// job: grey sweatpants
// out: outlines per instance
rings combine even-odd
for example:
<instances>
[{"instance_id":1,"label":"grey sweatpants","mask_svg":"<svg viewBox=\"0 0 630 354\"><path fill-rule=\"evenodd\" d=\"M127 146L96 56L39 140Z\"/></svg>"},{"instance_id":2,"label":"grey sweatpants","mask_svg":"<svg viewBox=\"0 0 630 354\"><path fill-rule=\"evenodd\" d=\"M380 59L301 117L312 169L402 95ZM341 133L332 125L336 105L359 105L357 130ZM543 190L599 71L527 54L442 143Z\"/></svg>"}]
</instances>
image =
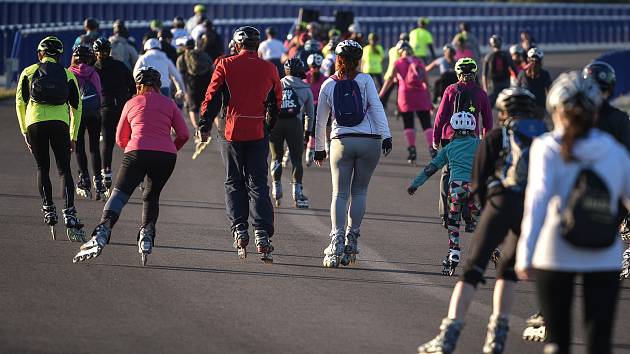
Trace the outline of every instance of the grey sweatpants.
<instances>
[{"instance_id":1,"label":"grey sweatpants","mask_svg":"<svg viewBox=\"0 0 630 354\"><path fill-rule=\"evenodd\" d=\"M364 137L347 137L339 139L331 139L330 158L332 181L331 219L333 232L344 236L347 228L358 232L365 212L368 188L371 177L379 161L381 150L381 140ZM351 195L352 197L349 209L347 205ZM348 220L346 223L346 215Z\"/></svg>"}]
</instances>

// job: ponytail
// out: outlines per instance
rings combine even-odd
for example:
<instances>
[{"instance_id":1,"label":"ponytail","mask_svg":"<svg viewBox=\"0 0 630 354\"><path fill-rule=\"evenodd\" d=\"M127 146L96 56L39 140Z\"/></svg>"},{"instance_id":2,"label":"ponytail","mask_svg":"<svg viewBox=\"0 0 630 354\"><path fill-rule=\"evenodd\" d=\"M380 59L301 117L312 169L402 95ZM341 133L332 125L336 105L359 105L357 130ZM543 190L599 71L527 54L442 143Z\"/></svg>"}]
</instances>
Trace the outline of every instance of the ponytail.
<instances>
[{"instance_id":1,"label":"ponytail","mask_svg":"<svg viewBox=\"0 0 630 354\"><path fill-rule=\"evenodd\" d=\"M560 113L567 123L562 137L560 155L567 162L575 160L573 153L573 148L578 140L585 137L594 126L596 117L596 113L587 109L583 101L586 98L580 93L578 93L575 99L576 100L575 104L563 107Z\"/></svg>"}]
</instances>

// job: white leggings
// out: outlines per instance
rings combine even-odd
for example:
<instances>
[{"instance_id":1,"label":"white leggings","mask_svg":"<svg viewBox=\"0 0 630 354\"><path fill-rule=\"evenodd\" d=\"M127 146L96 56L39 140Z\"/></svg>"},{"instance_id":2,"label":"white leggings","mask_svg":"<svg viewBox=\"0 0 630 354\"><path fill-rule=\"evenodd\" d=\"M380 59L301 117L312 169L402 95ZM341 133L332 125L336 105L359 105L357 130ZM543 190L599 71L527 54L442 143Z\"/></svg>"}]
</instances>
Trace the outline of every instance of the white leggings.
<instances>
[{"instance_id":1,"label":"white leggings","mask_svg":"<svg viewBox=\"0 0 630 354\"><path fill-rule=\"evenodd\" d=\"M330 158L332 182L331 218L332 232L342 236L346 232L346 227L358 233L365 212L368 188L371 177L379 161L381 150L381 140L367 137L346 137L338 139L332 139L330 149ZM348 210L348 201L351 195L352 199ZM346 223L346 214L348 219Z\"/></svg>"}]
</instances>

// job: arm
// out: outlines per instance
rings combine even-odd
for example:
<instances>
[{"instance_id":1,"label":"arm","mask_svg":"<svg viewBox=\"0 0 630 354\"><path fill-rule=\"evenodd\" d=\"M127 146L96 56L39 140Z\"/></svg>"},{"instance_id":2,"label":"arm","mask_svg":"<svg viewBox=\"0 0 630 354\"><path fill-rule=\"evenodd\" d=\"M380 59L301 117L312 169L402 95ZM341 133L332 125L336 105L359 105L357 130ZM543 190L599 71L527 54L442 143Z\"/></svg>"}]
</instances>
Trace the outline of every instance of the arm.
<instances>
[{"instance_id":1,"label":"arm","mask_svg":"<svg viewBox=\"0 0 630 354\"><path fill-rule=\"evenodd\" d=\"M446 153L446 149L441 149L433 160L415 177L410 186L410 188L417 189L425 183L429 178L443 167L447 162Z\"/></svg>"},{"instance_id":2,"label":"arm","mask_svg":"<svg viewBox=\"0 0 630 354\"><path fill-rule=\"evenodd\" d=\"M313 102L314 100L313 95L310 89L310 88L304 91L308 92L307 93L307 97L304 106L303 105L303 110L306 116L305 121L305 128L307 132L311 132L313 129L314 108L314 104Z\"/></svg>"},{"instance_id":3,"label":"arm","mask_svg":"<svg viewBox=\"0 0 630 354\"><path fill-rule=\"evenodd\" d=\"M485 139L483 139L479 145L473 162L472 181L472 187L473 193L477 198L482 206L485 204L485 199L487 195L487 184L489 179L494 173L496 166L503 144L502 140L503 136L502 130L496 129L490 132Z\"/></svg>"},{"instance_id":4,"label":"arm","mask_svg":"<svg viewBox=\"0 0 630 354\"><path fill-rule=\"evenodd\" d=\"M117 145L123 149L125 149L130 139L131 135L131 128L128 115L129 114L130 104L131 103L127 102L124 107L119 120L116 132L116 141Z\"/></svg>"},{"instance_id":5,"label":"arm","mask_svg":"<svg viewBox=\"0 0 630 354\"><path fill-rule=\"evenodd\" d=\"M481 101L482 102L481 109L482 118L483 124L483 131L480 131L484 137L492 128L493 126L493 121L492 110L490 104L489 99L487 95L483 90L478 93L483 97Z\"/></svg>"},{"instance_id":6,"label":"arm","mask_svg":"<svg viewBox=\"0 0 630 354\"><path fill-rule=\"evenodd\" d=\"M174 140L175 147L179 151L190 138L190 134L188 130L187 126L181 114L180 110L175 103L172 102L172 126L175 132L176 136Z\"/></svg>"},{"instance_id":7,"label":"arm","mask_svg":"<svg viewBox=\"0 0 630 354\"><path fill-rule=\"evenodd\" d=\"M274 64L269 64L271 74L272 78L272 86L267 98L266 102L267 118L267 123L270 129L274 127L278 119L279 109L281 105L282 99L282 87L277 69L272 65ZM310 88L308 91L310 92Z\"/></svg>"},{"instance_id":8,"label":"arm","mask_svg":"<svg viewBox=\"0 0 630 354\"><path fill-rule=\"evenodd\" d=\"M432 56L433 59L437 58L436 57L434 47L432 42L428 44L428 47Z\"/></svg>"},{"instance_id":9,"label":"arm","mask_svg":"<svg viewBox=\"0 0 630 354\"><path fill-rule=\"evenodd\" d=\"M447 89L445 92L442 100L438 109L434 123L433 139L432 143L434 147L438 146L441 143L442 131L446 123L449 119L452 114L453 100L450 90Z\"/></svg>"},{"instance_id":10,"label":"arm","mask_svg":"<svg viewBox=\"0 0 630 354\"><path fill-rule=\"evenodd\" d=\"M133 65L138 61L139 57L139 56L135 48L129 44L128 45L128 49L130 63Z\"/></svg>"},{"instance_id":11,"label":"arm","mask_svg":"<svg viewBox=\"0 0 630 354\"><path fill-rule=\"evenodd\" d=\"M375 82L370 78L369 80L366 80L367 84L366 86L367 110L366 114L373 119L376 125L378 133L380 134L383 139L391 138L391 133L388 124L387 117L384 110L382 103L376 90Z\"/></svg>"},{"instance_id":12,"label":"arm","mask_svg":"<svg viewBox=\"0 0 630 354\"><path fill-rule=\"evenodd\" d=\"M220 111L222 106L222 88L225 82L225 73L222 61L219 61L216 68L213 73L211 81L201 106L199 126L200 131L205 132L203 131L209 132L215 118Z\"/></svg>"},{"instance_id":13,"label":"arm","mask_svg":"<svg viewBox=\"0 0 630 354\"><path fill-rule=\"evenodd\" d=\"M392 74L389 76L388 76L383 85L379 93L379 97L381 97L386 92L390 89L393 84L394 80L394 70L392 70Z\"/></svg>"},{"instance_id":14,"label":"arm","mask_svg":"<svg viewBox=\"0 0 630 354\"><path fill-rule=\"evenodd\" d=\"M428 72L426 72L426 68L423 82L424 81L429 102L432 102L431 97L430 82L429 84ZM434 108L431 108L431 112L433 109Z\"/></svg>"},{"instance_id":15,"label":"arm","mask_svg":"<svg viewBox=\"0 0 630 354\"><path fill-rule=\"evenodd\" d=\"M124 68L125 72L126 85L128 90L128 94L127 99L131 98L136 92L136 84L133 76L131 71L125 66L127 65L122 64L121 67Z\"/></svg>"},{"instance_id":16,"label":"arm","mask_svg":"<svg viewBox=\"0 0 630 354\"><path fill-rule=\"evenodd\" d=\"M440 60L439 58L434 60L426 66L426 70L428 74L432 70L439 65L439 60Z\"/></svg>"},{"instance_id":17,"label":"arm","mask_svg":"<svg viewBox=\"0 0 630 354\"><path fill-rule=\"evenodd\" d=\"M489 66L490 62L490 53L484 60L483 66L482 79L482 87L487 93L488 89L488 78L490 74Z\"/></svg>"},{"instance_id":18,"label":"arm","mask_svg":"<svg viewBox=\"0 0 630 354\"><path fill-rule=\"evenodd\" d=\"M328 87L334 83L330 81L321 86L318 103L316 115L317 117L315 125L315 131L316 151L325 151L326 137L326 125L332 108L330 104L331 100L329 96L329 91Z\"/></svg>"},{"instance_id":19,"label":"arm","mask_svg":"<svg viewBox=\"0 0 630 354\"><path fill-rule=\"evenodd\" d=\"M91 77L92 84L94 85L96 89L99 96L100 96L101 101L102 103L102 89L101 82L99 74L95 71L94 71L92 76Z\"/></svg>"},{"instance_id":20,"label":"arm","mask_svg":"<svg viewBox=\"0 0 630 354\"><path fill-rule=\"evenodd\" d=\"M26 135L27 131L26 118L26 111L28 103L30 99L30 87L29 80L26 74L26 70L23 70L19 78L18 84L16 90L16 111L20 129L22 134Z\"/></svg>"},{"instance_id":21,"label":"arm","mask_svg":"<svg viewBox=\"0 0 630 354\"><path fill-rule=\"evenodd\" d=\"M68 101L70 108L70 137L71 141L77 141L78 133L81 121L82 109L82 101L80 98L78 83L76 78L72 72L68 70L66 70L68 81L69 96Z\"/></svg>"},{"instance_id":22,"label":"arm","mask_svg":"<svg viewBox=\"0 0 630 354\"><path fill-rule=\"evenodd\" d=\"M171 78L178 92L185 92L185 89L182 77L171 60L167 60L169 75Z\"/></svg>"},{"instance_id":23,"label":"arm","mask_svg":"<svg viewBox=\"0 0 630 354\"><path fill-rule=\"evenodd\" d=\"M541 140L535 139L530 149L530 157L528 173L528 183L525 194L524 211L521 227L521 236L517 246L516 263L515 268L523 270L531 268L532 260L538 238L546 217L547 208L553 192L554 168L554 163L551 151L543 146Z\"/></svg>"}]
</instances>

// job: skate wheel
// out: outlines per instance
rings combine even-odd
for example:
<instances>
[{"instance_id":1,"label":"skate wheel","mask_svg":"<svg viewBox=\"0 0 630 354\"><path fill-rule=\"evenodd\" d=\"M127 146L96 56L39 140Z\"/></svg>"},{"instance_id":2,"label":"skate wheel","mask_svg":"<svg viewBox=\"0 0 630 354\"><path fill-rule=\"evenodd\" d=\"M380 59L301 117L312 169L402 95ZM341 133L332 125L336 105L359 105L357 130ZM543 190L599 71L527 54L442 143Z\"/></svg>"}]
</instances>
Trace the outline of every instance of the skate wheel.
<instances>
[{"instance_id":1,"label":"skate wheel","mask_svg":"<svg viewBox=\"0 0 630 354\"><path fill-rule=\"evenodd\" d=\"M243 260L247 258L247 252L245 248L238 248L237 251L239 258L239 259Z\"/></svg>"},{"instance_id":2,"label":"skate wheel","mask_svg":"<svg viewBox=\"0 0 630 354\"><path fill-rule=\"evenodd\" d=\"M280 207L281 203L280 199L276 199L275 201L275 205L276 207Z\"/></svg>"},{"instance_id":3,"label":"skate wheel","mask_svg":"<svg viewBox=\"0 0 630 354\"><path fill-rule=\"evenodd\" d=\"M56 241L56 230L54 226L50 226L52 237L53 242L55 239Z\"/></svg>"},{"instance_id":4,"label":"skate wheel","mask_svg":"<svg viewBox=\"0 0 630 354\"><path fill-rule=\"evenodd\" d=\"M261 256L261 260L266 264L271 264L273 263L273 259L271 255L269 254L264 254Z\"/></svg>"},{"instance_id":5,"label":"skate wheel","mask_svg":"<svg viewBox=\"0 0 630 354\"><path fill-rule=\"evenodd\" d=\"M141 257L142 266L146 266L147 260L147 254L143 253L142 252Z\"/></svg>"}]
</instances>

